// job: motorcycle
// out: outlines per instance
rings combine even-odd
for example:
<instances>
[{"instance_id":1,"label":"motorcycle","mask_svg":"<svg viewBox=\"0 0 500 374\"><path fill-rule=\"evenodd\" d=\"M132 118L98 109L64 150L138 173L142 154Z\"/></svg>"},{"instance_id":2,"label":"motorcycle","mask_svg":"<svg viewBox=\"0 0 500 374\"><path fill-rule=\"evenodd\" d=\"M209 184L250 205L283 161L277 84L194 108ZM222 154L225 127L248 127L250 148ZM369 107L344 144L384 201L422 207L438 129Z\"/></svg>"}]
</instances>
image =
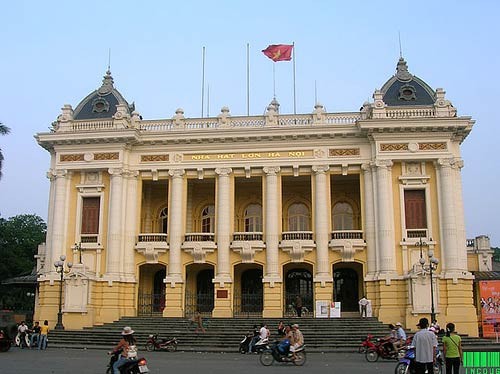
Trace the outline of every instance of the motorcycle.
<instances>
[{"instance_id":1,"label":"motorcycle","mask_svg":"<svg viewBox=\"0 0 500 374\"><path fill-rule=\"evenodd\" d=\"M149 352L157 350L164 350L169 352L173 352L177 350L178 340L174 337L170 339L163 339L165 338L159 339L157 334L150 334L145 346L146 350Z\"/></svg>"},{"instance_id":2,"label":"motorcycle","mask_svg":"<svg viewBox=\"0 0 500 374\"><path fill-rule=\"evenodd\" d=\"M149 373L149 370L147 366L147 362L145 358L129 358L125 364L120 367L120 374L140 374ZM106 374L113 374L113 365L118 359L121 353L120 351L111 353L110 360L107 367Z\"/></svg>"},{"instance_id":3,"label":"motorcycle","mask_svg":"<svg viewBox=\"0 0 500 374\"><path fill-rule=\"evenodd\" d=\"M253 337L253 334L249 333L249 334L244 335L243 339L240 341L239 348L239 353L244 354L248 352L249 345Z\"/></svg>"},{"instance_id":4,"label":"motorcycle","mask_svg":"<svg viewBox=\"0 0 500 374\"><path fill-rule=\"evenodd\" d=\"M269 366L273 364L274 361L285 363L292 363L297 366L302 366L306 363L306 358L305 345L300 346L295 350L295 354L296 358L294 359L292 354L289 350L289 345L287 349L281 349L279 342L275 342L271 347L264 350L262 352L259 359L261 364L265 366Z\"/></svg>"},{"instance_id":5,"label":"motorcycle","mask_svg":"<svg viewBox=\"0 0 500 374\"><path fill-rule=\"evenodd\" d=\"M269 341L268 337L263 339L259 338L259 339L252 347L252 352L250 353L260 353L264 350L269 348ZM254 336L251 334L247 334L240 343L239 350L240 353L243 354L248 353L250 344Z\"/></svg>"},{"instance_id":6,"label":"motorcycle","mask_svg":"<svg viewBox=\"0 0 500 374\"><path fill-rule=\"evenodd\" d=\"M22 335L19 331L16 336L14 341L16 346L20 347L21 348L25 348L23 347L29 348L31 347L30 342L30 336L28 332L26 332L23 334Z\"/></svg>"},{"instance_id":7,"label":"motorcycle","mask_svg":"<svg viewBox=\"0 0 500 374\"><path fill-rule=\"evenodd\" d=\"M6 352L10 349L11 345L11 341L9 337L5 334L3 330L0 330L0 352Z\"/></svg>"},{"instance_id":8,"label":"motorcycle","mask_svg":"<svg viewBox=\"0 0 500 374\"><path fill-rule=\"evenodd\" d=\"M395 374L416 374L415 355L415 350L413 346L408 346L404 357L400 358L398 363L395 369ZM439 349L440 348L436 348L436 360L433 367L433 374L442 374L442 368L444 361L441 353Z\"/></svg>"},{"instance_id":9,"label":"motorcycle","mask_svg":"<svg viewBox=\"0 0 500 374\"><path fill-rule=\"evenodd\" d=\"M365 359L369 362L376 362L380 358L389 360L393 360L401 358L405 355L405 345L395 351L392 348L391 338L382 338L377 340L373 347L367 348L365 355Z\"/></svg>"},{"instance_id":10,"label":"motorcycle","mask_svg":"<svg viewBox=\"0 0 500 374\"><path fill-rule=\"evenodd\" d=\"M363 340L358 349L358 353L366 353L370 348L374 348L375 346L375 345L372 340L374 335L368 334L365 340Z\"/></svg>"}]
</instances>

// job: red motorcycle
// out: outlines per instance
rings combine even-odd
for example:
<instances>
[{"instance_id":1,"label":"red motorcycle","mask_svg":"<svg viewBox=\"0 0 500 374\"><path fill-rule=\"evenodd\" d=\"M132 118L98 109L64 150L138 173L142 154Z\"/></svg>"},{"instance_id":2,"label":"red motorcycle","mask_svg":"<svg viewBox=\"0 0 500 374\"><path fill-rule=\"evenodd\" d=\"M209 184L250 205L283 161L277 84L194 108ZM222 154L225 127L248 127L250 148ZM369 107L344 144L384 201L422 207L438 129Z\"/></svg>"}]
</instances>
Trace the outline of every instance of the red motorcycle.
<instances>
[{"instance_id":1,"label":"red motorcycle","mask_svg":"<svg viewBox=\"0 0 500 374\"><path fill-rule=\"evenodd\" d=\"M395 360L404 357L406 344L404 345L396 351L393 348L393 339L389 337L377 339L374 347L368 348L365 354L365 359L369 362L376 362L379 358L390 360Z\"/></svg>"},{"instance_id":2,"label":"red motorcycle","mask_svg":"<svg viewBox=\"0 0 500 374\"><path fill-rule=\"evenodd\" d=\"M370 348L374 348L375 346L375 344L372 340L374 335L368 334L365 340L363 340L358 349L358 353L366 353Z\"/></svg>"},{"instance_id":3,"label":"red motorcycle","mask_svg":"<svg viewBox=\"0 0 500 374\"><path fill-rule=\"evenodd\" d=\"M165 350L166 351L173 352L177 350L178 340L174 337L170 339L159 339L157 334L150 334L145 347L147 351Z\"/></svg>"}]
</instances>

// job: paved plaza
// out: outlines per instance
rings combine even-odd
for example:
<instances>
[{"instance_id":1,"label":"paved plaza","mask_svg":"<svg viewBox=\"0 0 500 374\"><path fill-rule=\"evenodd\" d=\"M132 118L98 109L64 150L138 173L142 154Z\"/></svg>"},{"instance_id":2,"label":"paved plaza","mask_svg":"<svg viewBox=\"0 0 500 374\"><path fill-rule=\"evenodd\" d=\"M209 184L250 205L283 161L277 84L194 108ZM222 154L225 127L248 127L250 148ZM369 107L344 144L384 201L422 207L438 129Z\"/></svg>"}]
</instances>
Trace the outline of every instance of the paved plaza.
<instances>
[{"instance_id":1,"label":"paved plaza","mask_svg":"<svg viewBox=\"0 0 500 374\"><path fill-rule=\"evenodd\" d=\"M308 374L331 373L347 374L380 373L394 373L396 361L382 361L374 363L368 363L362 354L350 353L308 353L306 364L302 367L296 367L290 364L274 364L269 367L265 367L260 364L258 355L243 355L236 353L206 353L176 352L172 353L164 352L142 352L147 359L150 373L188 374L192 373L215 374L265 374L291 372ZM8 352L0 354L0 374L30 374L34 373L47 374L64 374L69 373L94 374L104 373L108 360L107 352L98 350L50 349L45 351L31 350L22 350L14 347Z\"/></svg>"}]
</instances>

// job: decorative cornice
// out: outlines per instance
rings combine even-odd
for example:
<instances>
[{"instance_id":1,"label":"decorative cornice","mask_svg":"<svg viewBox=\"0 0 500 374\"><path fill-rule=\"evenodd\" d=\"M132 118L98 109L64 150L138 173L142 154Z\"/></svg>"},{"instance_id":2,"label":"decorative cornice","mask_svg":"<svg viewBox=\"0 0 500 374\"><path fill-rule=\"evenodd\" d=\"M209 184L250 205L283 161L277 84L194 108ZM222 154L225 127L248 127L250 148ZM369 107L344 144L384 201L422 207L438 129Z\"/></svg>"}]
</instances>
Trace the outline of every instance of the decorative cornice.
<instances>
[{"instance_id":1,"label":"decorative cornice","mask_svg":"<svg viewBox=\"0 0 500 374\"><path fill-rule=\"evenodd\" d=\"M355 156L359 156L360 154L360 149L358 148L343 148L341 149L329 149L329 157L338 157Z\"/></svg>"}]
</instances>

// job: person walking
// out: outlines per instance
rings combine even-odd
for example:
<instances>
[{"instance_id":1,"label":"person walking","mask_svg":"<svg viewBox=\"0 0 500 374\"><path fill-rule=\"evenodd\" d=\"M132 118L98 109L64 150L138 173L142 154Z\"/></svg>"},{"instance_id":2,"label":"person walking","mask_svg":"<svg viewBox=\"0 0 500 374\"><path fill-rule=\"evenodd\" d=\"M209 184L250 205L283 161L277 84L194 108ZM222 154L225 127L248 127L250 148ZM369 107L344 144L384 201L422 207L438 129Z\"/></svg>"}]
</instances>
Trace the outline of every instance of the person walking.
<instances>
[{"instance_id":1,"label":"person walking","mask_svg":"<svg viewBox=\"0 0 500 374\"><path fill-rule=\"evenodd\" d=\"M45 320L43 325L40 328L40 334L38 342L38 349L41 350L45 350L47 345L48 335L49 331L48 320Z\"/></svg>"},{"instance_id":2,"label":"person walking","mask_svg":"<svg viewBox=\"0 0 500 374\"><path fill-rule=\"evenodd\" d=\"M446 336L442 337L443 347L443 352L445 359L446 374L459 374L460 364L462 363L463 357L461 338L455 331L455 325L452 323L448 323L446 326Z\"/></svg>"},{"instance_id":3,"label":"person walking","mask_svg":"<svg viewBox=\"0 0 500 374\"><path fill-rule=\"evenodd\" d=\"M420 329L419 331L415 333L412 344L415 348L415 354L416 374L425 374L426 369L429 373L433 373L433 366L436 359L436 349L438 345L437 339L435 334L427 329L429 325L428 319L424 317L420 319L417 325Z\"/></svg>"},{"instance_id":4,"label":"person walking","mask_svg":"<svg viewBox=\"0 0 500 374\"><path fill-rule=\"evenodd\" d=\"M366 298L365 294L359 301L358 303L360 307L360 312L361 318L367 318L367 306L369 302Z\"/></svg>"},{"instance_id":5,"label":"person walking","mask_svg":"<svg viewBox=\"0 0 500 374\"><path fill-rule=\"evenodd\" d=\"M295 302L295 306L296 312L298 317L301 317L302 311L302 300L300 296L301 295L296 295Z\"/></svg>"}]
</instances>

